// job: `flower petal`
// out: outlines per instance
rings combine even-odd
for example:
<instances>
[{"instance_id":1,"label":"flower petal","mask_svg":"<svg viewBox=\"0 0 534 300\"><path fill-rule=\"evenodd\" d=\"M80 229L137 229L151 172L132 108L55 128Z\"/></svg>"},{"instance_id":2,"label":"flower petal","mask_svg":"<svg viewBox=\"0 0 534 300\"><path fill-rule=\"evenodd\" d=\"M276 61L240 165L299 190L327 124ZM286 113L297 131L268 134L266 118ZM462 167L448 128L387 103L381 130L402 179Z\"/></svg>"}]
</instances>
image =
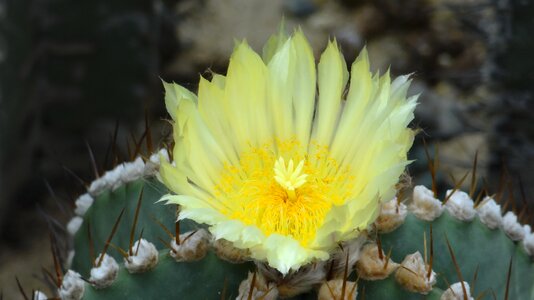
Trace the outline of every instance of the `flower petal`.
<instances>
[{"instance_id":1,"label":"flower petal","mask_svg":"<svg viewBox=\"0 0 534 300\"><path fill-rule=\"evenodd\" d=\"M261 250L252 248L251 251L253 257L260 260L266 260L270 266L280 271L283 275L287 274L290 270L296 270L303 265L314 260L323 260L328 259L328 252L320 250L313 250L302 247L297 241L289 237L277 234L272 234L263 242Z\"/></svg>"},{"instance_id":2,"label":"flower petal","mask_svg":"<svg viewBox=\"0 0 534 300\"><path fill-rule=\"evenodd\" d=\"M313 115L315 108L316 80L316 75L315 64L312 50L308 42L300 29L293 36L292 41L296 54L293 100L295 119L295 130L296 136L303 145L307 145L309 141Z\"/></svg>"},{"instance_id":3,"label":"flower petal","mask_svg":"<svg viewBox=\"0 0 534 300\"><path fill-rule=\"evenodd\" d=\"M176 112L178 108L179 104L182 99L188 99L192 101L196 101L197 97L193 93L179 85L163 82L164 87L166 91L165 96L165 100L166 108L170 115L173 120L177 121L177 116Z\"/></svg>"},{"instance_id":4,"label":"flower petal","mask_svg":"<svg viewBox=\"0 0 534 300\"><path fill-rule=\"evenodd\" d=\"M329 43L322 55L318 67L318 74L319 96L317 111L317 116L314 125L314 138L319 144L329 146L332 140L340 112L342 96L348 77L348 73L345 61L341 54L335 41Z\"/></svg>"}]
</instances>

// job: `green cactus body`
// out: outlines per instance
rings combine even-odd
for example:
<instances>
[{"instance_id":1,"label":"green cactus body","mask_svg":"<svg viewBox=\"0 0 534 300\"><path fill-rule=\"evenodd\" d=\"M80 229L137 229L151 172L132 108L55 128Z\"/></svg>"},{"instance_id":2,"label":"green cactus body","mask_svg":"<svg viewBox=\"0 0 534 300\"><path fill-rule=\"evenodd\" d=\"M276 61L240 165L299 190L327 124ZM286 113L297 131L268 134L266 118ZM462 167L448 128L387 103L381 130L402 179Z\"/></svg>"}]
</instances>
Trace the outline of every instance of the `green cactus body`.
<instances>
[{"instance_id":1,"label":"green cactus body","mask_svg":"<svg viewBox=\"0 0 534 300\"><path fill-rule=\"evenodd\" d=\"M88 228L90 224L94 246L97 252L103 248L110 231L122 209L126 208L120 225L111 242L115 245L127 248L129 243L131 227L133 223L138 197L143 189L142 205L137 224L137 235L143 230L143 238L153 242L160 251L159 260L156 269L140 274L129 274L125 268L121 268L116 281L111 287L99 290L87 285L84 299L122 299L181 298L184 294L193 299L202 299L206 297L206 293L212 293L215 297L219 297L225 287L231 293L236 291L240 282L252 268L251 264L233 264L220 260L211 251L202 261L183 263L177 263L169 254L169 250L158 238L167 239L165 232L155 220L159 222L168 228L173 229L175 224L176 207L166 206L154 203L169 191L154 178L149 178L127 183L113 191L109 190L96 197L95 201L84 217L84 222L74 237L75 245L75 255L72 262L72 268L84 276L88 276L91 268L90 247L88 236ZM200 227L191 221L181 221L181 231L186 232ZM117 250L109 249L107 253L113 257L120 262L124 259Z\"/></svg>"},{"instance_id":2,"label":"green cactus body","mask_svg":"<svg viewBox=\"0 0 534 300\"><path fill-rule=\"evenodd\" d=\"M74 236L74 256L70 267L85 278L89 278L91 266L90 243L88 236L89 223L96 256L101 251L118 216L124 207L125 211L111 243L127 251L139 196L143 192L135 233L135 241L143 230L143 238L155 244L159 252L159 261L153 269L139 274L131 274L124 268L123 259L119 251L110 247L106 252L120 263L117 279L107 288L96 288L86 282L83 299L147 299L151 298L226 299L235 298L239 295L238 288L241 281L247 278L247 273L256 269L253 262L231 263L219 258L212 248L202 260L177 262L169 254L168 236L156 220L174 232L177 207L170 205L166 206L154 203L169 191L152 176L121 184L113 191L105 190L95 197L93 204L83 216L83 223ZM378 234L384 254L391 249L391 260L399 264L406 256L415 252L428 253L430 246L430 226L433 232L433 269L437 275L437 282L426 295L408 291L395 278L395 273L391 273L385 279L375 280L358 279L358 295L365 294L365 299L445 299L443 294L450 284L460 281L446 241L449 241L464 281L469 282L473 298L482 295L481 299L491 299L493 294L503 299L507 286L509 262L512 257L512 268L508 290L508 299L534 299L534 265L522 246L522 242L513 242L501 228L491 230L476 217L470 222L461 221L446 211L432 221L420 220L410 210L400 226L391 232ZM314 284L308 292L287 297L293 299L318 299L317 290L321 284ZM185 232L203 228L192 221L181 221L180 231ZM347 271L352 273L347 279L354 282L360 275L350 265ZM371 231L368 235L371 243L376 239ZM334 279L326 277L323 281ZM461 300L463 295L457 295ZM425 237L427 246L425 250ZM329 268L327 263L324 268Z\"/></svg>"},{"instance_id":3,"label":"green cactus body","mask_svg":"<svg viewBox=\"0 0 534 300\"><path fill-rule=\"evenodd\" d=\"M418 219L412 214L408 215L404 225L393 232L381 236L383 245L386 250L393 249L392 254L393 260L401 262L405 255L418 251L424 254L423 237L425 231L428 239L430 225L432 225L434 238L434 261L433 268L438 274L438 280L436 287L443 290L447 289L449 284L459 281L457 273L447 246L446 239L448 239L458 262L463 280L468 281L475 290L470 292L475 296L485 292L486 298L490 299L492 290L499 299L504 299L509 265L511 257L513 259L510 284L509 299L534 299L534 288L532 284L534 276L534 265L529 257L520 245L516 244L507 237L501 229L490 230L476 218L471 222L463 222L452 217L448 212L444 212L442 216L432 222L423 221ZM476 271L477 275L476 284L472 285ZM384 299L379 296L372 299ZM380 289L375 290L379 293Z\"/></svg>"},{"instance_id":4,"label":"green cactus body","mask_svg":"<svg viewBox=\"0 0 534 300\"><path fill-rule=\"evenodd\" d=\"M157 267L153 270L139 274L129 274L126 269L121 268L116 281L111 287L103 289L96 289L88 286L83 299L181 299L185 298L192 299L220 299L226 289L226 297L237 297L237 288L244 277L251 268L250 264L232 264L221 260L211 252L200 261L183 263L178 263L168 255L169 250L162 250Z\"/></svg>"},{"instance_id":5,"label":"green cactus body","mask_svg":"<svg viewBox=\"0 0 534 300\"><path fill-rule=\"evenodd\" d=\"M154 221L157 220L168 228L174 228L176 208L154 204L159 198L167 192L165 187L154 179L141 179L137 181L125 184L114 191L109 190L96 197L95 202L84 216L84 221L74 238L74 245L75 255L72 262L72 268L85 275L90 271L91 263L89 249L88 228L91 227L92 240L94 241L94 247L97 252L102 250L110 231L122 209L126 208L121 224L113 238L112 244L126 248L129 244L131 227L135 213L138 198L143 188L143 197L137 226L136 241L142 228L143 230L143 237L155 244L158 249L164 249L165 245L157 237L166 238L165 231ZM120 253L111 249L108 253L117 260L122 260ZM194 225L190 222L184 222L182 229L186 231L191 230Z\"/></svg>"}]
</instances>

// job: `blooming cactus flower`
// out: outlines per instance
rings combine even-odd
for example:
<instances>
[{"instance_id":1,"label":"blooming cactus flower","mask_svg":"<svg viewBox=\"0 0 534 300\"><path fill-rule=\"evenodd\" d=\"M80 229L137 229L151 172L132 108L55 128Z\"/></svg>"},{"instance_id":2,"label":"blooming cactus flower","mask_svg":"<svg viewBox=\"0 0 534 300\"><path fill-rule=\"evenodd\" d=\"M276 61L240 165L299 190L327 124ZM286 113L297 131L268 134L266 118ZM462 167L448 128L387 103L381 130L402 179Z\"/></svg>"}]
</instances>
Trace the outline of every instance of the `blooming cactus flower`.
<instances>
[{"instance_id":1,"label":"blooming cactus flower","mask_svg":"<svg viewBox=\"0 0 534 300\"><path fill-rule=\"evenodd\" d=\"M180 219L190 219L210 226L210 230L216 239L226 239L238 248L250 250L252 258L264 261L284 274L312 261L329 259L329 253L338 243L355 237L376 219L381 201L389 200L394 194L394 187L408 162L407 153L413 141L413 131L407 127L413 116L417 96L405 98L410 81L408 76L399 76L392 83L388 72L381 76L370 74L368 55L364 48L351 67L350 84L346 63L335 41L329 42L316 67L311 47L301 31L297 30L292 36L281 34L273 36L265 46L262 58L244 42L239 43L232 54L226 76L215 74L211 80L200 77L198 96L179 85L164 83L166 107L173 121L175 143L172 164L163 162L160 171L161 179L175 195L168 195L161 199L181 206Z\"/></svg>"}]
</instances>

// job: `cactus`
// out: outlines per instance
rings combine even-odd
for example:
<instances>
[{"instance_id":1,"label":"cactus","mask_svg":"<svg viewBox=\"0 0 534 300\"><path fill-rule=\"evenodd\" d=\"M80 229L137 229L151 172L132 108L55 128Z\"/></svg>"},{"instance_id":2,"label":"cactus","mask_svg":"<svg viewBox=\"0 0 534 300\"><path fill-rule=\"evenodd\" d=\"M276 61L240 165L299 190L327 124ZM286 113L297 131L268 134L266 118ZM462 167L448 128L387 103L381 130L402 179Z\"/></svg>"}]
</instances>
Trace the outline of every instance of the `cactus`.
<instances>
[{"instance_id":1,"label":"cactus","mask_svg":"<svg viewBox=\"0 0 534 300\"><path fill-rule=\"evenodd\" d=\"M292 295L294 299L314 299L321 298L321 285L327 283L333 288L335 280L346 278L346 286L357 281L357 293L368 299L462 299L462 295L452 298L445 298L444 293L454 282L465 281L466 290L474 297L489 299L493 293L499 298L520 299L534 299L534 288L531 283L534 276L534 266L528 253L533 254L532 236L528 228L502 218L499 207L489 197L475 205L468 195L459 191L450 191L444 201L435 200L431 191L419 185L414 190L412 199L403 203L393 200L383 204L380 216L367 233L365 241L358 241L354 247L347 243L336 259L341 269L324 264L311 271L318 274L319 280L315 280L308 291L299 295ZM237 297L240 283L252 272L270 281L272 273L259 263L247 262L231 263L212 247L205 256L199 260L177 262L170 254L169 246L174 237L167 236L165 226L174 236L176 207L154 204L169 191L153 176L138 172L138 177L125 181L118 176L116 182L108 182L89 208L79 200L77 210L83 222L77 230L71 227L75 243L71 267L85 279L89 279L92 260L104 247L115 224L118 224L106 253L120 263L118 273L109 286L99 289L89 282L83 282L84 290L83 299L122 299L181 298L185 295L191 299L225 299ZM150 270L138 274L130 273L123 263L124 259L117 247L122 247L127 253L134 224L134 236L137 241L142 230L142 238L153 243L159 251L157 264ZM424 268L423 276L416 275L417 268L404 261L405 257L416 252L420 252ZM182 240L187 232L204 229L191 221L179 221ZM417 280L424 282L427 278L428 264L431 264L432 276L438 280L417 292ZM519 237L522 241L515 241L513 224L522 230ZM132 164L116 168L125 174ZM345 258L353 263L342 270ZM147 161L146 169L154 169L152 161ZM100 180L104 181L113 177L104 175ZM283 282L278 282L278 290L282 291ZM121 220L117 223L117 218L124 208ZM457 285L457 291L462 291L461 285ZM366 262L374 259L375 265ZM91 227L91 239L87 233ZM383 267L388 260L389 266Z\"/></svg>"},{"instance_id":2,"label":"cactus","mask_svg":"<svg viewBox=\"0 0 534 300\"><path fill-rule=\"evenodd\" d=\"M406 153L413 140L413 132L405 127L411 119L416 97L406 99L408 76L390 82L389 73L381 77L370 75L367 55L364 50L352 67L351 87L344 107L338 107L348 75L335 42L329 44L319 63L319 105L315 107L315 74L310 48L300 31L291 37L281 34L270 39L263 60L244 43L237 46L227 76L214 75L213 81L201 80L198 97L178 85L166 84L166 105L173 120L175 145L171 156L166 148L148 157L121 164L90 184L87 192L76 201L76 215L67 226L75 245L65 274L57 267L56 285L61 299L145 299L149 298L226 299L363 299L475 299L492 297L534 300L534 266L529 256L534 255L534 237L529 226L518 223L525 217L508 211L503 217L500 205L490 197L475 196L475 171L469 193L458 190L467 175L439 201L435 180L431 190L417 185L407 199L405 184L394 185L407 163ZM295 138L283 129L294 130L283 117L259 116L260 111L248 102L253 100L268 111L295 118ZM254 93L272 87L275 98L271 103L261 102L271 98ZM296 96L301 102L292 103L307 112L300 114L280 98L290 101ZM277 80L279 71L287 72L288 82L297 82L293 86ZM360 127L356 138L362 147L355 147L351 132ZM346 158L345 150L366 159ZM429 162L431 174L434 179L437 163ZM336 140L331 149L321 142ZM221 110L206 106L206 100L215 106L222 105ZM319 110L317 122L312 119L314 109ZM366 140L367 131L378 133ZM236 136L224 140L232 129Z\"/></svg>"}]
</instances>

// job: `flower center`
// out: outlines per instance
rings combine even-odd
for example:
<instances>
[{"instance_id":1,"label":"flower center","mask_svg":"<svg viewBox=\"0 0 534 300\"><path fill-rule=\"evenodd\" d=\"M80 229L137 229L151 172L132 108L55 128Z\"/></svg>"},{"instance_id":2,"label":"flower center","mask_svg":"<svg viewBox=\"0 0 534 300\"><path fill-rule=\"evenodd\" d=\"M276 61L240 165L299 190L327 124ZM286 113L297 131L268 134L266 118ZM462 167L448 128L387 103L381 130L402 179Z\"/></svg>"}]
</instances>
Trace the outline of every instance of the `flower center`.
<instances>
[{"instance_id":1,"label":"flower center","mask_svg":"<svg viewBox=\"0 0 534 300\"><path fill-rule=\"evenodd\" d=\"M248 225L256 225L265 235L276 234L291 236L305 246L312 242L318 229L324 222L327 214L333 205L342 205L352 192L354 188L355 179L350 175L350 170L340 168L337 162L330 157L327 149L317 147L313 154L308 154L296 140L276 141L276 152L272 150L272 146L268 144L264 147L252 147L240 156L239 165L226 165L220 180L215 188L216 192L215 197L228 208L222 212L231 219L240 221Z\"/></svg>"},{"instance_id":2,"label":"flower center","mask_svg":"<svg viewBox=\"0 0 534 300\"><path fill-rule=\"evenodd\" d=\"M304 160L300 161L296 168L294 168L294 163L292 159L290 159L288 165L286 166L284 158L280 157L275 163L274 168L274 178L279 185L285 189L290 200L295 200L296 196L295 189L301 186L305 183L308 176L308 174L303 174Z\"/></svg>"}]
</instances>

